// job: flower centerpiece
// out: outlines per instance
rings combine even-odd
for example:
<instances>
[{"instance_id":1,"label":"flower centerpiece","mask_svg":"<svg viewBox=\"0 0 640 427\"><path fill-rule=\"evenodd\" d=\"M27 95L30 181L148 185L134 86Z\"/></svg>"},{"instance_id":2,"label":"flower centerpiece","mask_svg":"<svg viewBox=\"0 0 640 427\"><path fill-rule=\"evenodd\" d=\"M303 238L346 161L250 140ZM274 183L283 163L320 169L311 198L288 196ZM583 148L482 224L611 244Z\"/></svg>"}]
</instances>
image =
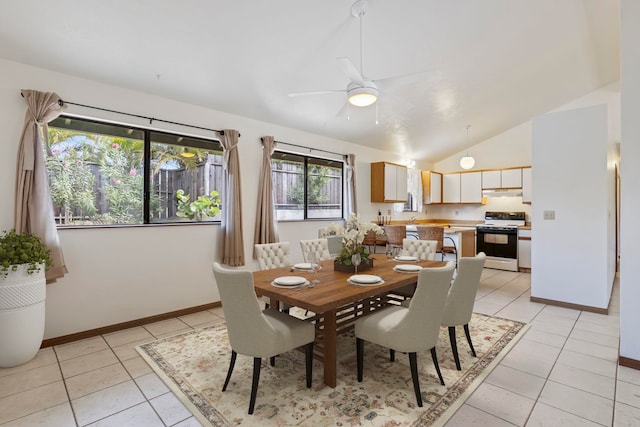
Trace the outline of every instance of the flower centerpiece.
<instances>
[{"instance_id":1,"label":"flower centerpiece","mask_svg":"<svg viewBox=\"0 0 640 427\"><path fill-rule=\"evenodd\" d=\"M384 230L376 224L371 222L361 222L358 214L351 213L344 227L333 224L324 229L321 235L325 236L330 235L343 235L342 241L343 245L342 249L336 257L334 261L334 270L351 272L355 271L352 261L352 256L359 253L361 260L359 270L364 270L373 267L373 259L370 258L368 249L363 244L367 232L372 231L378 234L382 234Z\"/></svg>"}]
</instances>

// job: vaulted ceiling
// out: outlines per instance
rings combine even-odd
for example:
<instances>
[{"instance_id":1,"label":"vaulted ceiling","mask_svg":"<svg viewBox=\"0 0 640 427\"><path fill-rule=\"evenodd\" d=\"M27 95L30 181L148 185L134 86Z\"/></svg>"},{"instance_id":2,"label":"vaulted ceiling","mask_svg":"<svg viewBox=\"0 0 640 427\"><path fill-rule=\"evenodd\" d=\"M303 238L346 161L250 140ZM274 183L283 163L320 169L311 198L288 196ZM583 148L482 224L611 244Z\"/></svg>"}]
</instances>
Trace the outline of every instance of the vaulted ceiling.
<instances>
[{"instance_id":1,"label":"vaulted ceiling","mask_svg":"<svg viewBox=\"0 0 640 427\"><path fill-rule=\"evenodd\" d=\"M469 140L472 144L497 134L596 89L619 79L619 6L617 0L371 0L363 19L363 75L379 83L380 95L377 103L365 108L346 107L346 92L290 97L289 93L326 90L345 90L349 82L336 58L347 57L360 69L360 19L351 15L352 0L303 1L299 0L244 1L220 0L116 0L102 1L70 0L23 0L3 3L0 19L0 58L58 71L385 150L418 160L437 161L465 148L466 124L471 125Z\"/></svg>"}]
</instances>

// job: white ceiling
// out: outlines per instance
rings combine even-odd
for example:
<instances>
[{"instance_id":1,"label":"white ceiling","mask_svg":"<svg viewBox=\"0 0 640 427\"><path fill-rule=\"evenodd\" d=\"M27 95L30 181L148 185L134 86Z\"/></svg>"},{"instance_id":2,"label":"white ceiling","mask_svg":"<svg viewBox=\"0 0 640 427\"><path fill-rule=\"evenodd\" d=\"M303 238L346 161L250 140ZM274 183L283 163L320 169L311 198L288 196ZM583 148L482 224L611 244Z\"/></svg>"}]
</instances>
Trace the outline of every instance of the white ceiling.
<instances>
[{"instance_id":1,"label":"white ceiling","mask_svg":"<svg viewBox=\"0 0 640 427\"><path fill-rule=\"evenodd\" d=\"M24 0L3 2L0 18L0 57L269 122L374 147L418 160L437 161L465 148L465 125L470 124L469 143L479 142L596 89L619 79L619 6L617 0L372 0L364 20L364 75L375 80L395 76L410 76L381 85L376 124L376 107L351 108L347 121L344 93L291 98L288 93L328 89L345 89L349 81L341 72L336 57L347 56L359 67L359 22L350 14L352 0L273 0L269 1L197 0L120 0L98 1L74 0Z\"/></svg>"}]
</instances>

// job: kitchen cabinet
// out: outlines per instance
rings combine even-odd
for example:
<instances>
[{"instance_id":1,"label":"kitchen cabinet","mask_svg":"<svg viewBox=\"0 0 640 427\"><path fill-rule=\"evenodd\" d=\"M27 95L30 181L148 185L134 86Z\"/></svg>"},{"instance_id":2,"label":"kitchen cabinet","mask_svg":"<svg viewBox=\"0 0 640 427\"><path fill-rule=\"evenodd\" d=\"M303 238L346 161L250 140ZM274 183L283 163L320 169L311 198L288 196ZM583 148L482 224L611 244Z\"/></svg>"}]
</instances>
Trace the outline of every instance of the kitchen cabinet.
<instances>
[{"instance_id":1,"label":"kitchen cabinet","mask_svg":"<svg viewBox=\"0 0 640 427\"><path fill-rule=\"evenodd\" d=\"M461 190L460 185L460 173L452 173L448 174L443 174L443 199L443 203L460 203Z\"/></svg>"},{"instance_id":2,"label":"kitchen cabinet","mask_svg":"<svg viewBox=\"0 0 640 427\"><path fill-rule=\"evenodd\" d=\"M519 270L524 271L530 271L531 267L531 229L519 229L518 234L518 264Z\"/></svg>"},{"instance_id":3,"label":"kitchen cabinet","mask_svg":"<svg viewBox=\"0 0 640 427\"><path fill-rule=\"evenodd\" d=\"M498 170L482 171L482 189L522 188L522 168L515 168L513 169L506 169Z\"/></svg>"},{"instance_id":4,"label":"kitchen cabinet","mask_svg":"<svg viewBox=\"0 0 640 427\"><path fill-rule=\"evenodd\" d=\"M460 173L460 203L482 203L482 176L481 172L468 172L466 173Z\"/></svg>"},{"instance_id":5,"label":"kitchen cabinet","mask_svg":"<svg viewBox=\"0 0 640 427\"><path fill-rule=\"evenodd\" d=\"M522 169L522 203L532 203L532 167L526 167Z\"/></svg>"},{"instance_id":6,"label":"kitchen cabinet","mask_svg":"<svg viewBox=\"0 0 640 427\"><path fill-rule=\"evenodd\" d=\"M437 172L429 171L421 171L422 184L423 190L423 204L431 204L442 203L442 174Z\"/></svg>"},{"instance_id":7,"label":"kitchen cabinet","mask_svg":"<svg viewBox=\"0 0 640 427\"><path fill-rule=\"evenodd\" d=\"M393 203L400 202L406 202L408 195L407 169L405 166L384 162L371 163L371 202L389 202Z\"/></svg>"}]
</instances>

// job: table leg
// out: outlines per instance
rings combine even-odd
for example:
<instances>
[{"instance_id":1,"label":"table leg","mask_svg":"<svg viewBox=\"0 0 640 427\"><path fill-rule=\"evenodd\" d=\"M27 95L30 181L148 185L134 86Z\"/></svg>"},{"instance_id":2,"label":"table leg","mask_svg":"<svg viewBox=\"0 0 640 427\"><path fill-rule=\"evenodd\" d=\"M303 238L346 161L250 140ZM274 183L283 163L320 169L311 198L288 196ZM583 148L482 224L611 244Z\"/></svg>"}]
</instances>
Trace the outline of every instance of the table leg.
<instances>
[{"instance_id":1,"label":"table leg","mask_svg":"<svg viewBox=\"0 0 640 427\"><path fill-rule=\"evenodd\" d=\"M336 342L337 338L336 310L326 311L323 315L324 319L324 380L325 384L333 388L335 388L337 384L337 346Z\"/></svg>"}]
</instances>

